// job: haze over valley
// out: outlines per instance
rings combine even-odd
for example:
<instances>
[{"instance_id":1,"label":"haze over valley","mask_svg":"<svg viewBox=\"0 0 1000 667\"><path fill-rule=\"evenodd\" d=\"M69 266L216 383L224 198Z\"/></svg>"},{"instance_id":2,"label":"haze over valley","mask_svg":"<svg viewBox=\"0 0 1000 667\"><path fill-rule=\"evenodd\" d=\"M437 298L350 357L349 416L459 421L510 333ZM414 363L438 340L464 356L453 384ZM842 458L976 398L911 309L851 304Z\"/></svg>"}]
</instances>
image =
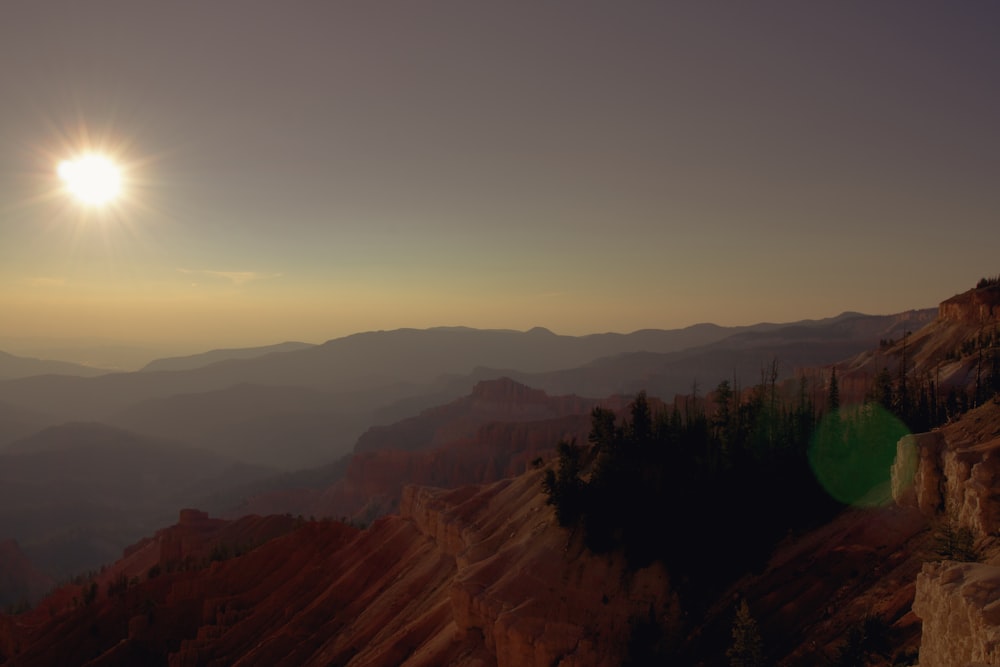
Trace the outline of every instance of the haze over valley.
<instances>
[{"instance_id":1,"label":"haze over valley","mask_svg":"<svg viewBox=\"0 0 1000 667\"><path fill-rule=\"evenodd\" d=\"M252 665L376 667L630 667L667 664L706 667L965 667L1000 664L1000 230L1000 40L1000 11L989 3L857 3L501 2L342 3L229 0L169 2L40 0L4 4L0 32L4 109L0 132L0 663L3 667Z\"/></svg>"}]
</instances>

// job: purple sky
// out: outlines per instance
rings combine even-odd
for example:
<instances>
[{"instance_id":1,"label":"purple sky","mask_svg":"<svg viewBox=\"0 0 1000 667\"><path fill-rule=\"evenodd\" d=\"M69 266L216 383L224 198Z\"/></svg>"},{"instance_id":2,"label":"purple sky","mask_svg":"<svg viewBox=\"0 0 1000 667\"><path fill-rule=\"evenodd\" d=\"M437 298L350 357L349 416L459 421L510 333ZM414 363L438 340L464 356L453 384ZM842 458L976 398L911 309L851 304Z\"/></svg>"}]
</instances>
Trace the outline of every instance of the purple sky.
<instances>
[{"instance_id":1,"label":"purple sky","mask_svg":"<svg viewBox=\"0 0 1000 667\"><path fill-rule=\"evenodd\" d=\"M526 329L539 324L564 334L679 327L702 321L733 324L826 317L848 309L881 314L932 305L1000 270L1000 10L991 2L247 2L79 2L6 2L0 9L0 310L0 336L86 336L190 345L252 345L295 339L317 342L360 330L445 325ZM127 194L116 206L95 213L68 200L54 172L57 162L86 148L104 149L126 166Z\"/></svg>"}]
</instances>

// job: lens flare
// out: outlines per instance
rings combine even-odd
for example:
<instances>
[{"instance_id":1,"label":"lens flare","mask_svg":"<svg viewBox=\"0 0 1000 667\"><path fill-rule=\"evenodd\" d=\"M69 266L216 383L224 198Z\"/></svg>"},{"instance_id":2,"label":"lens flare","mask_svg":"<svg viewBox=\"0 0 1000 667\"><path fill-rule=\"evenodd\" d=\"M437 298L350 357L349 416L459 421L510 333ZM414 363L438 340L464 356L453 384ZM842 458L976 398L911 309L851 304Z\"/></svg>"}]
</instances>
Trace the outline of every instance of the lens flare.
<instances>
[{"instance_id":1,"label":"lens flare","mask_svg":"<svg viewBox=\"0 0 1000 667\"><path fill-rule=\"evenodd\" d=\"M823 418L812 439L809 451L810 464L817 479L831 496L845 504L862 507L878 506L888 501L890 473L898 441L910 432L901 421L879 405L871 404L832 412Z\"/></svg>"}]
</instances>

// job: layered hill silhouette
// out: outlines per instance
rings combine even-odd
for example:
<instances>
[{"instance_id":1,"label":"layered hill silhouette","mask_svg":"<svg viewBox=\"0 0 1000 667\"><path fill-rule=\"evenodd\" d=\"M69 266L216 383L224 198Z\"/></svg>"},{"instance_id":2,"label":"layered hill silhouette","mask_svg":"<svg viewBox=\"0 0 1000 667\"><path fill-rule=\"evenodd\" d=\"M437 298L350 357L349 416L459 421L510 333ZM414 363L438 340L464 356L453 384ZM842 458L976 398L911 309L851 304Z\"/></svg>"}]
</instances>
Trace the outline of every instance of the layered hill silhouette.
<instances>
[{"instance_id":1,"label":"layered hill silhouette","mask_svg":"<svg viewBox=\"0 0 1000 667\"><path fill-rule=\"evenodd\" d=\"M892 335L917 315L873 316L846 314L833 318L790 325L767 324L727 328L705 324L672 331L646 330L625 334L562 336L540 328L526 332L448 328L368 332L305 347L295 344L242 351L224 350L181 359L155 362L141 372L107 374L92 378L46 375L0 381L0 406L46 416L46 424L74 421L104 422L151 436L177 440L250 462L292 470L331 462L350 452L357 438L372 424L388 424L464 395L479 380L509 376L553 394L575 393L595 397L634 392L643 387L662 397L689 391L695 380L708 387L736 373L749 384L757 380L761 367L778 358L783 374L804 363L832 363L870 348L880 338ZM0 446L25 434L19 424L6 431L0 419Z\"/></svg>"},{"instance_id":2,"label":"layered hill silhouette","mask_svg":"<svg viewBox=\"0 0 1000 667\"><path fill-rule=\"evenodd\" d=\"M146 372L153 371L175 371L190 370L216 363L233 359L249 359L264 356L268 354L308 349L314 345L307 343L289 341L273 345L248 348L232 348L211 350L207 352L191 355L157 359L145 365L141 370Z\"/></svg>"},{"instance_id":3,"label":"layered hill silhouette","mask_svg":"<svg viewBox=\"0 0 1000 667\"><path fill-rule=\"evenodd\" d=\"M365 530L334 520L252 516L226 521L185 509L178 524L138 542L104 573L58 590L35 609L18 616L0 616L0 661L12 665L52 665L80 659L92 664L588 665L648 664L667 655L683 664L727 664L738 601L747 601L769 658L787 665L835 664L851 651L911 665L922 632L911 610L917 573L936 548L937 537L922 506L848 509L818 528L786 535L759 571L745 572L737 581L699 588L661 563L638 569L616 548L596 555L587 547L586 526L561 527L542 483L558 466L551 450L560 439L586 440L595 405L619 414L632 399L613 390L597 400L520 381L527 372L496 379L482 369L434 381L399 380L393 401L380 403L383 415L409 410L411 416L368 428L357 438L351 458L322 469L284 476L287 481L312 479L304 497L290 483L254 501L300 503L298 509L373 520ZM982 382L982 360L995 353L998 341L983 338L997 323L989 295L977 290L930 313L919 311L881 320L847 314L829 322L742 332L730 340L683 352L622 354L569 369L533 373L556 384L573 375L628 392L636 378L667 382L676 369L693 368L715 351L727 362L755 357L750 386L773 359L789 375L795 367L829 391L834 362L845 386L862 384L883 369L914 381L935 371L979 407L941 429L941 439L961 441L967 468L991 455L976 439L994 438L1000 405L981 401L975 387ZM976 545L992 554L989 490L969 500L970 480L947 478L973 472L942 462L937 483L917 492L960 496L987 532ZM700 575L732 572L744 545L733 543L698 562ZM220 387L219 394L246 392L247 405L282 404L277 384ZM678 510L698 518L720 494L706 487ZM438 397L463 384L461 396L416 410L432 393L412 392L414 386L432 387ZM652 531L671 531L657 507L636 507ZM50 446L21 442L13 450L68 448L55 437ZM861 631L880 634L889 648L877 648ZM193 411L198 399L181 395L177 404ZM764 401L767 394L747 390L742 401ZM708 412L705 423L721 429L719 414ZM933 469L932 450L919 463ZM711 591L711 599L698 599L692 591ZM677 534L677 549L686 549L685 535ZM305 391L297 401L322 400ZM718 379L733 379L732 364Z\"/></svg>"},{"instance_id":4,"label":"layered hill silhouette","mask_svg":"<svg viewBox=\"0 0 1000 667\"><path fill-rule=\"evenodd\" d=\"M66 577L99 566L119 556L122 547L168 522L178 509L220 488L244 483L273 472L169 441L152 438L96 423L70 423L46 429L0 449L0 535L15 539L35 565L53 577Z\"/></svg>"},{"instance_id":5,"label":"layered hill silhouette","mask_svg":"<svg viewBox=\"0 0 1000 667\"><path fill-rule=\"evenodd\" d=\"M446 411L412 418L422 409L466 396L477 381L511 375L560 397L559 387L579 385L583 396L609 396L651 384L665 396L689 391L695 379L707 386L733 375L737 359L752 379L775 357L783 373L808 360L834 361L919 320L923 313L886 317L848 315L790 326L768 324L731 330L705 324L674 332L647 331L582 337L557 336L540 328L526 333L461 329L405 330L358 335L307 348L288 350L256 349L254 358L213 361L213 355L196 360L209 364L189 370L112 374L94 378L43 376L1 383L0 446L66 420L90 420L94 415L141 440L165 443L150 460L170 449L187 452L192 471L217 470L216 480L188 486L188 496L143 490L151 502L132 503L121 496L96 500L86 494L125 469L114 462L88 474L95 484L76 483L77 498L56 503L68 490L37 491L57 481L35 479L48 464L57 469L68 459L57 454L36 457L36 466L8 489L26 489L5 514L4 536L16 538L41 568L60 577L102 562L152 526L153 505L161 522L181 504L197 503L228 515L236 508L366 520L396 508L405 482L450 485L488 481L524 471L532 460L550 453L558 439L585 438L592 398L564 399L561 409L531 407L531 394L517 388L508 406L459 417ZM529 374L480 368L464 375L473 364L535 364L535 368L555 368L611 350L627 351L568 371ZM257 483L258 467L222 469L222 462L291 469L330 462L320 474L308 472ZM681 352L627 352L631 349L668 349L707 339L715 342ZM142 523L122 516L117 503L145 513ZM60 428L67 432L98 428L76 421ZM35 539L51 522L55 538ZM359 455L330 466L358 445ZM140 462L123 453L119 458L140 467ZM418 437L427 428L434 430L429 439Z\"/></svg>"},{"instance_id":6,"label":"layered hill silhouette","mask_svg":"<svg viewBox=\"0 0 1000 667\"><path fill-rule=\"evenodd\" d=\"M621 411L630 399L622 396L598 400L571 395L553 396L506 378L479 382L468 395L391 425L371 427L359 438L354 451L332 475L313 479L289 476L276 488L253 494L235 513L287 513L324 517L348 517L363 523L398 509L404 485L414 483L450 488L467 484L490 482L526 472L537 459L551 457L558 441L585 440L590 427L592 408L600 406Z\"/></svg>"},{"instance_id":7,"label":"layered hill silhouette","mask_svg":"<svg viewBox=\"0 0 1000 667\"><path fill-rule=\"evenodd\" d=\"M671 353L635 352L597 360L580 367L550 373L512 374L515 379L553 393L574 392L590 396L605 396L615 394L632 394L644 389L652 395L671 398L676 394L710 391L720 381L727 380L736 385L753 386L774 367L779 381L793 377L797 371L831 364L871 350L881 340L901 337L905 331L917 329L934 320L937 310L925 309L888 316L874 316L846 313L834 318L751 330L735 334L720 341Z\"/></svg>"},{"instance_id":8,"label":"layered hill silhouette","mask_svg":"<svg viewBox=\"0 0 1000 667\"><path fill-rule=\"evenodd\" d=\"M112 372L107 369L102 369L64 361L48 360L19 356L0 351L0 380L15 379L43 375L63 375L81 377L94 377Z\"/></svg>"},{"instance_id":9,"label":"layered hill silhouette","mask_svg":"<svg viewBox=\"0 0 1000 667\"><path fill-rule=\"evenodd\" d=\"M14 610L35 604L56 585L55 579L38 570L22 551L16 541L12 539L0 540L0 610L10 609Z\"/></svg>"}]
</instances>

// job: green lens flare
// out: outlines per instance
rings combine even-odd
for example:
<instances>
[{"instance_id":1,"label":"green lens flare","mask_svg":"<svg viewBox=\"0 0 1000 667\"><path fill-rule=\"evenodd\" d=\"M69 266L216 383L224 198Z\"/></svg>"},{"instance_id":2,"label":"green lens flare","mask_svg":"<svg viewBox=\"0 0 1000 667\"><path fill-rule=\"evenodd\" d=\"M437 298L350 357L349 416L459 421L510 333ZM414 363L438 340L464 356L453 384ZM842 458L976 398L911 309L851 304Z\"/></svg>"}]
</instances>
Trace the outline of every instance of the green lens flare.
<instances>
[{"instance_id":1,"label":"green lens flare","mask_svg":"<svg viewBox=\"0 0 1000 667\"><path fill-rule=\"evenodd\" d=\"M809 461L816 478L831 496L843 503L860 507L883 505L890 496L889 484L891 467L895 455L897 441L910 432L899 419L876 403L833 412L825 416L814 434L809 448Z\"/></svg>"}]
</instances>

